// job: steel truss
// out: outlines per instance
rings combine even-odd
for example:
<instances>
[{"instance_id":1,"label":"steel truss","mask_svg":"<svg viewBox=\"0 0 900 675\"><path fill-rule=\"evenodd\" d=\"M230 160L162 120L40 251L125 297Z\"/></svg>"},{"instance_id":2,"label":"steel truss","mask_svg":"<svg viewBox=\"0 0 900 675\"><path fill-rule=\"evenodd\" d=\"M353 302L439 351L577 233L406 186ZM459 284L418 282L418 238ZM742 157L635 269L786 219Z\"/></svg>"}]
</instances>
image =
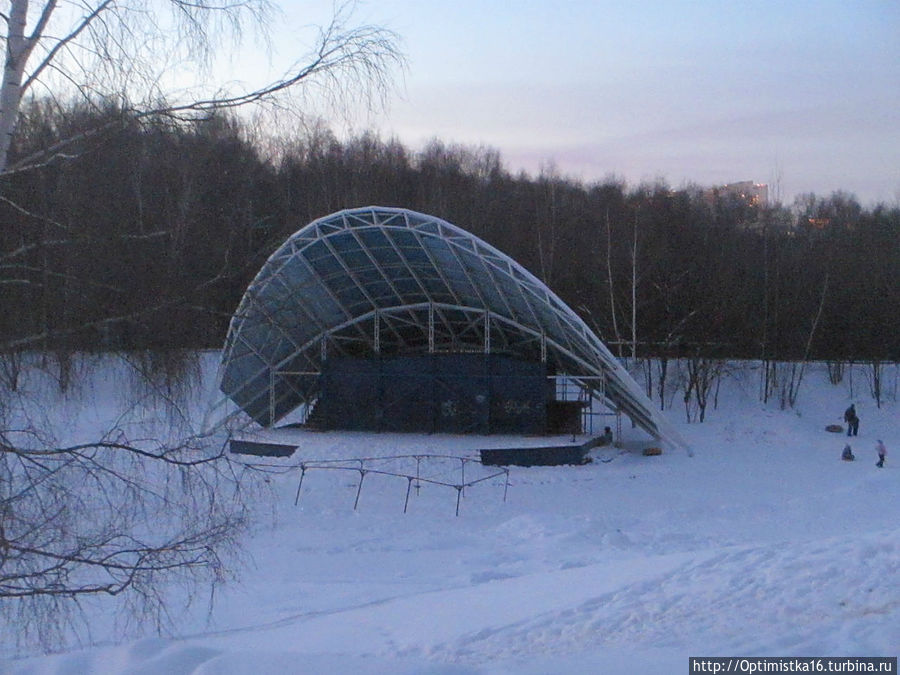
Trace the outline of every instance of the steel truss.
<instances>
[{"instance_id":1,"label":"steel truss","mask_svg":"<svg viewBox=\"0 0 900 675\"><path fill-rule=\"evenodd\" d=\"M249 287L231 321L219 375L219 388L255 420L270 426L296 407L314 402L323 361L331 355L357 356L465 352L505 354L547 363L549 372L578 382L585 392L614 410L623 412L652 436L677 438L631 377L582 320L545 285L510 258L462 229L437 218L405 209L368 207L338 212L302 228L273 253Z\"/></svg>"}]
</instances>

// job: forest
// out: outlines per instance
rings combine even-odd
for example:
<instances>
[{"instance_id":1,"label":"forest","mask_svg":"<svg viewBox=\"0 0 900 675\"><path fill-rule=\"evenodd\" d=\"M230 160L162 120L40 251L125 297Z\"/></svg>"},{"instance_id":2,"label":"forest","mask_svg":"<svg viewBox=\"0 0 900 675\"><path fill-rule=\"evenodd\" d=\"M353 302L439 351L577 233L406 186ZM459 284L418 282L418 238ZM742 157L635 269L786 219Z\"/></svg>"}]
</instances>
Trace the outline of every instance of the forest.
<instances>
[{"instance_id":1,"label":"forest","mask_svg":"<svg viewBox=\"0 0 900 675\"><path fill-rule=\"evenodd\" d=\"M241 119L220 113L190 123L166 117L136 119L114 106L57 108L46 101L32 101L23 109L11 154L14 162L58 141L92 129L51 163L2 176L0 248L0 350L9 354L32 350L60 352L220 347L244 289L268 256L289 235L315 219L344 208L367 205L401 206L438 216L475 234L523 264L580 314L616 354L628 356L900 361L900 208L896 205L863 206L847 193L799 196L792 204L755 205L699 186L673 188L661 182L631 186L615 178L588 183L563 175L550 163L537 176L509 171L497 150L432 141L418 152L368 132L340 140L324 122L263 133Z\"/></svg>"}]
</instances>

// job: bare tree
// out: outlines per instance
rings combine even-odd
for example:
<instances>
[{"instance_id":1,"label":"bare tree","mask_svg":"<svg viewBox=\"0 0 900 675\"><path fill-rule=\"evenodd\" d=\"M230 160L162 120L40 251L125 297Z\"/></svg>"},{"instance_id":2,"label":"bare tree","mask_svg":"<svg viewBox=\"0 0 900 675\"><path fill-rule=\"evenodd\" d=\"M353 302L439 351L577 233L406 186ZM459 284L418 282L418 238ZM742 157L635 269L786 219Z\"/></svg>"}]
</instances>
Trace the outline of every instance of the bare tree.
<instances>
[{"instance_id":1,"label":"bare tree","mask_svg":"<svg viewBox=\"0 0 900 675\"><path fill-rule=\"evenodd\" d=\"M770 290L769 250L770 234L769 220L767 216L763 220L762 238L763 244L763 262L762 266L763 276L762 301L761 334L760 342L762 370L761 375L761 400L765 403L772 392L773 382L777 373L777 366L769 357Z\"/></svg>"},{"instance_id":2,"label":"bare tree","mask_svg":"<svg viewBox=\"0 0 900 675\"><path fill-rule=\"evenodd\" d=\"M541 165L538 179L539 193L538 202L536 206L536 218L537 250L540 267L540 279L552 287L554 264L557 252L559 214L560 208L560 186L562 182L556 164L552 163Z\"/></svg>"},{"instance_id":3,"label":"bare tree","mask_svg":"<svg viewBox=\"0 0 900 675\"><path fill-rule=\"evenodd\" d=\"M0 385L0 637L40 638L47 649L66 633L85 598L118 597L131 620L151 619L160 628L168 619L172 598L191 598L202 582L218 583L228 576L225 564L245 523L240 489L219 439L189 435L176 405L141 408L160 417L152 434L116 422L90 432L92 438L72 441L60 420L42 411L41 394L28 391L22 350L38 349L64 336L46 321L41 329L0 344L3 367ZM0 201L35 225L33 240L0 239L0 268L27 268L29 256L82 241L72 223L52 219L35 207L19 204L9 192L9 179L77 156L106 133L135 123L164 120L174 125L211 118L219 112L263 104L278 106L294 96L321 96L340 107L350 93L372 103L388 91L392 66L403 66L395 34L379 26L351 25L353 4L340 5L310 47L280 78L243 89L182 87L167 74L173 65L188 61L207 73L219 46L237 42L251 27L264 35L276 8L267 0L85 0L79 2L0 0L5 64L0 85ZM43 101L58 111L76 104L96 111L91 125L76 127L43 145L16 146L28 101ZM185 298L162 297L140 309L63 328L63 333L102 329L114 323L169 310ZM44 263L29 280L17 275L3 280L13 284L58 278L73 286L96 283L85 275L75 276ZM167 232L140 233L140 237L176 236L177 222ZM191 290L198 298L210 280ZM39 371L40 358L30 370ZM180 583L185 591L171 592Z\"/></svg>"},{"instance_id":4,"label":"bare tree","mask_svg":"<svg viewBox=\"0 0 900 675\"><path fill-rule=\"evenodd\" d=\"M612 326L619 357L622 358L622 339L619 331L616 311L614 285L613 279L612 232L610 218L608 208L605 214L606 236L606 262L608 286L609 291L610 313Z\"/></svg>"},{"instance_id":5,"label":"bare tree","mask_svg":"<svg viewBox=\"0 0 900 675\"><path fill-rule=\"evenodd\" d=\"M845 364L843 361L837 360L828 360L826 364L829 382L833 385L837 385L841 383L843 379Z\"/></svg>"},{"instance_id":6,"label":"bare tree","mask_svg":"<svg viewBox=\"0 0 900 675\"><path fill-rule=\"evenodd\" d=\"M823 281L819 304L808 335L802 359L799 365L795 362L790 365L789 376L782 385L781 404L782 410L788 407L794 408L796 404L806 367L808 363L813 341L822 316L828 294L829 274L826 273Z\"/></svg>"},{"instance_id":7,"label":"bare tree","mask_svg":"<svg viewBox=\"0 0 900 675\"><path fill-rule=\"evenodd\" d=\"M228 576L226 563L244 523L244 515L220 451L209 453L203 442L181 440L171 446L158 442L132 441L123 436L62 447L49 442L35 429L24 431L4 431L0 436L0 623L5 623L4 640L40 640L42 648L56 647L73 625L84 598L99 596L122 596L123 602L116 607L130 620L150 619L159 629L166 629L174 590L183 601L193 596L205 581L216 585Z\"/></svg>"},{"instance_id":8,"label":"bare tree","mask_svg":"<svg viewBox=\"0 0 900 675\"><path fill-rule=\"evenodd\" d=\"M76 418L60 425L63 410L73 404L72 394L54 394L38 354L24 354L17 392L10 389L7 382L0 383L0 645L6 649L15 646L53 648L81 633L83 607L110 599L108 608L120 626L136 626L148 621L161 630L172 627L172 619L208 584L210 590L234 574L228 570L246 521L245 489L225 459L222 439L215 441L189 433L187 411L196 405L171 379L177 371L194 370L195 366L182 360L167 365L168 376L141 376L148 362L142 358L129 365L110 357L77 356L77 393L91 409L111 411L105 427ZM117 381L111 392L127 392L119 398L94 394L101 382ZM154 416L161 400L180 408L178 415ZM120 386L133 377L132 386Z\"/></svg>"},{"instance_id":9,"label":"bare tree","mask_svg":"<svg viewBox=\"0 0 900 675\"><path fill-rule=\"evenodd\" d=\"M631 259L631 345L632 350L631 355L633 360L637 360L637 299L638 275L637 271L638 265L638 222L637 215L635 215L632 232Z\"/></svg>"},{"instance_id":10,"label":"bare tree","mask_svg":"<svg viewBox=\"0 0 900 675\"><path fill-rule=\"evenodd\" d=\"M695 356L686 359L687 377L684 387L684 400L687 422L699 421L704 423L710 392L714 384L717 386L725 368L725 363L721 360Z\"/></svg>"},{"instance_id":11,"label":"bare tree","mask_svg":"<svg viewBox=\"0 0 900 675\"><path fill-rule=\"evenodd\" d=\"M874 399L879 410L883 400L885 376L884 371L884 362L879 359L872 359L867 365L865 372L871 395Z\"/></svg>"},{"instance_id":12,"label":"bare tree","mask_svg":"<svg viewBox=\"0 0 900 675\"><path fill-rule=\"evenodd\" d=\"M197 119L215 111L266 102L277 102L281 96L312 90L338 104L346 103L349 92L373 102L389 90L391 66L403 65L395 34L379 26L351 25L352 4L339 5L331 22L321 29L314 45L278 79L241 90L166 87L166 73L174 63L191 62L201 69L209 69L216 45L229 40L235 44L249 26L265 32L275 8L268 0L92 0L80 4L80 9L52 0L46 0L34 6L27 0L7 0L4 71L0 91L0 174L21 171L62 157L73 143L103 130L94 128L12 161L9 155L21 106L27 95L50 97L55 100L120 101L124 110L137 117L166 116L176 119Z\"/></svg>"},{"instance_id":13,"label":"bare tree","mask_svg":"<svg viewBox=\"0 0 900 675\"><path fill-rule=\"evenodd\" d=\"M277 8L268 0L90 0L79 4L46 0L36 4L27 0L0 2L7 31L1 36L6 46L3 76L0 82L0 202L30 223L28 237L0 242L0 271L12 271L12 278L0 280L0 285L47 287L49 282L59 282L69 271L48 268L47 253L86 243L76 224L50 216L38 206L21 203L11 192L8 178L83 154L101 137L134 124L178 124L209 119L240 108L286 109L288 103L307 103L314 97L328 101L338 108L360 99L374 105L390 88L392 67L404 65L396 34L377 26L351 24L353 3L339 5L329 23L320 29L309 47L280 78L245 88L210 86L185 87L168 73L174 63L188 62L207 76L218 46L236 43L250 27L264 34ZM59 112L75 106L95 113L81 116L87 121L49 136L45 143L16 144L17 130L49 108ZM50 341L44 320L40 329L0 346L0 350L46 347ZM171 222L168 227L151 232L111 234L120 237L149 239L177 239L179 223ZM104 316L104 325L84 326L94 331L135 316ZM97 282L72 278L68 284L76 294L78 286ZM169 306L185 300L166 297L162 302ZM43 105L25 105L38 99Z\"/></svg>"}]
</instances>

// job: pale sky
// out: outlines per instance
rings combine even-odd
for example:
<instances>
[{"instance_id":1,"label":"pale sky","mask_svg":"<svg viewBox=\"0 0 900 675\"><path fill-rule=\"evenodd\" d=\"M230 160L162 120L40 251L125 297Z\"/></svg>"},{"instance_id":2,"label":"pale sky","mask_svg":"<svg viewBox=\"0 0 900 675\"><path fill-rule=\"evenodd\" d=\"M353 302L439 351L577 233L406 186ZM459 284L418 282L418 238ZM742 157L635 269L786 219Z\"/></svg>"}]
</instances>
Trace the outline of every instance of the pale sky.
<instances>
[{"instance_id":1,"label":"pale sky","mask_svg":"<svg viewBox=\"0 0 900 675\"><path fill-rule=\"evenodd\" d=\"M854 193L864 203L900 204L900 0L743 1L723 0L617 2L577 0L370 0L356 8L357 19L386 26L400 34L409 66L387 110L356 123L419 150L429 139L498 148L508 170L533 172L552 162L561 174L593 182L613 175L633 185L662 178L675 189L690 183L709 185L745 180L764 182L789 205L797 193L813 191L823 197L838 189ZM285 15L273 37L273 64L297 48L297 26L321 21L330 3L285 0Z\"/></svg>"}]
</instances>

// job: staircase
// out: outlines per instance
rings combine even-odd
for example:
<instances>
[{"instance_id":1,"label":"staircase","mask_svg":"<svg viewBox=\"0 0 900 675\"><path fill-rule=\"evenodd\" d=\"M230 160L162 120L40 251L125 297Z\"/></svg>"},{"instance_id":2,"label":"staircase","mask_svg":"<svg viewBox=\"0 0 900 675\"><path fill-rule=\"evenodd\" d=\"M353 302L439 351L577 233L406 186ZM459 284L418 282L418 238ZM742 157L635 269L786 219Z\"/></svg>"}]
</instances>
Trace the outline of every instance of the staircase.
<instances>
[{"instance_id":1,"label":"staircase","mask_svg":"<svg viewBox=\"0 0 900 675\"><path fill-rule=\"evenodd\" d=\"M311 404L311 409L308 413L303 426L307 429L315 431L322 431L328 429L327 417L321 406L318 405L319 401L317 400Z\"/></svg>"}]
</instances>

